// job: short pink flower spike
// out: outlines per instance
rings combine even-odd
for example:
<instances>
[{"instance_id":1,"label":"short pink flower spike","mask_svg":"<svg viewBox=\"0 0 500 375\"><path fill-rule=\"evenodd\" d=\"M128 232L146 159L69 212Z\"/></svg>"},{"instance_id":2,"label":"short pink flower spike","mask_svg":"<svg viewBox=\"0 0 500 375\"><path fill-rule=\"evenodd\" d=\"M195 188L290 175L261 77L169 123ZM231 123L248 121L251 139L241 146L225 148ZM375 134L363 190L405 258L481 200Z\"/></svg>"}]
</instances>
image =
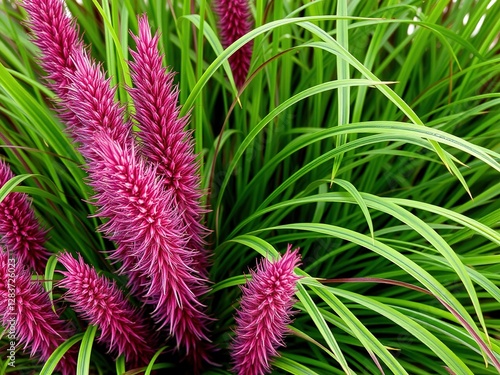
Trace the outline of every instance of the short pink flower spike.
<instances>
[{"instance_id":1,"label":"short pink flower spike","mask_svg":"<svg viewBox=\"0 0 500 375\"><path fill-rule=\"evenodd\" d=\"M231 352L234 365L234 371L239 375L262 375L270 372L270 360L279 355L277 350L280 346L284 346L284 336L287 331L287 326L291 321L291 311L294 301L293 297L295 292L296 283L299 278L294 272L294 268L299 264L300 258L297 249L291 252L291 244L281 259L274 262L264 259L258 265L256 271L251 271L252 279L242 289L243 293L240 309L237 314L236 320L237 326Z\"/></svg>"},{"instance_id":2,"label":"short pink flower spike","mask_svg":"<svg viewBox=\"0 0 500 375\"><path fill-rule=\"evenodd\" d=\"M148 363L155 352L147 341L153 336L143 317L131 306L115 283L102 276L98 275L95 269L85 263L80 255L76 259L68 253L63 253L58 258L60 263L67 269L60 272L65 276L59 283L60 287L67 289L63 297L72 304L74 310L83 318L100 329L99 341L105 343L110 351L118 355L124 355L127 362L136 365Z\"/></svg>"},{"instance_id":3,"label":"short pink flower spike","mask_svg":"<svg viewBox=\"0 0 500 375\"><path fill-rule=\"evenodd\" d=\"M220 32L222 45L225 49L241 37L251 31L252 26L251 15L248 0L217 0L216 5L216 10L219 16L219 20L218 24ZM235 82L238 88L243 85L247 77L251 61L253 42L247 43L232 55L229 60Z\"/></svg>"}]
</instances>

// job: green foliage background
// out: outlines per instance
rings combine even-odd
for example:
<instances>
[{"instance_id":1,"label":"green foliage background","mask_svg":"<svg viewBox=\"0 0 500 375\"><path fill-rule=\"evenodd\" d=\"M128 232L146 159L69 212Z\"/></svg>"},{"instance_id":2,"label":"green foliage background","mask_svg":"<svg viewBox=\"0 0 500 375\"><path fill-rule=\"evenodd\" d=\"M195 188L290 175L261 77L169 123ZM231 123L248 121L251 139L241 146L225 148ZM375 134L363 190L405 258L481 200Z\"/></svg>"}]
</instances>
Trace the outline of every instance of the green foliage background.
<instances>
[{"instance_id":1,"label":"green foliage background","mask_svg":"<svg viewBox=\"0 0 500 375\"><path fill-rule=\"evenodd\" d=\"M132 84L126 62L132 42L128 29L137 34L137 15L146 13L153 27L160 30L165 63L177 72L183 113L189 112L209 211L206 218L213 254L212 287L207 303L214 318L213 340L221 349L217 359L223 366L206 369L206 374L227 374L230 368L228 351L240 289L259 256L274 256L290 243L301 248L303 263L297 272L304 276L298 285L295 320L280 356L272 365L276 374L497 374L500 370L500 249L500 178L500 46L500 3L488 0L428 1L340 1L257 0L251 4L256 28L224 51L219 41L213 4L204 0L192 1L83 0L81 4L71 0L66 1L96 59L101 61L118 90L118 99L132 105L124 87ZM0 151L19 177L0 190L0 199L11 190L29 193L42 223L51 228L48 247L54 254L64 249L78 253L109 277L117 277L102 251L113 247L94 231L100 223L92 215L91 190L86 186L82 160L53 110L54 93L48 90L37 62L37 53L24 27L25 14L15 2L0 2ZM79 373L124 373L124 360L112 361L94 341L95 327L90 327L64 347L83 339L80 350L93 353L79 359ZM240 93L234 85L226 58L251 39L254 44L250 78ZM15 371L25 369L48 374L60 355L57 351L46 365L26 358L18 359ZM178 368L177 359L168 354L169 346L148 369ZM52 290L56 260L50 260L45 277L47 290ZM64 316L76 319L68 308ZM8 372L7 362L1 362L2 370ZM60 292L53 290L56 303Z\"/></svg>"}]
</instances>

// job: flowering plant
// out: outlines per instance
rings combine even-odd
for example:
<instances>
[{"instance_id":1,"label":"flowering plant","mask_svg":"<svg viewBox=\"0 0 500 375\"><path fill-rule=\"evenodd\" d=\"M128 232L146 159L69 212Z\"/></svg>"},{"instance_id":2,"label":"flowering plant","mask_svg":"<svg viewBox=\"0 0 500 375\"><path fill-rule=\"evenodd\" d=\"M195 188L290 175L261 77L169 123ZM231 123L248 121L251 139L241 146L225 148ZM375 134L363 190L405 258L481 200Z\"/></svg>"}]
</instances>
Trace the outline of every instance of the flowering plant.
<instances>
[{"instance_id":1,"label":"flowering plant","mask_svg":"<svg viewBox=\"0 0 500 375\"><path fill-rule=\"evenodd\" d=\"M500 5L491 0L424 2L273 1L221 0L212 1L108 1L25 0L0 3L0 281L2 373L122 374L185 373L257 375L270 373L315 374L487 374L500 372L499 328L495 318L500 300L500 281L497 270L500 156L498 152L499 32Z\"/></svg>"}]
</instances>

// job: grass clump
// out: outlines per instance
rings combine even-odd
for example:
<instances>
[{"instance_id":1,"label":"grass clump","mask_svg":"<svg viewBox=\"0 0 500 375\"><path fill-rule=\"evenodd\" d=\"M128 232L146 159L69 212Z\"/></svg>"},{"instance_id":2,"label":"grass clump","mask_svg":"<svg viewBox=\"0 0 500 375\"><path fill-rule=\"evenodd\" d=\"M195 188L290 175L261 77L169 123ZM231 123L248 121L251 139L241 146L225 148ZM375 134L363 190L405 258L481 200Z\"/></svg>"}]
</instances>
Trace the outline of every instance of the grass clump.
<instances>
[{"instance_id":1,"label":"grass clump","mask_svg":"<svg viewBox=\"0 0 500 375\"><path fill-rule=\"evenodd\" d=\"M245 11L245 30L232 39L219 21L229 2L85 1L66 1L66 15L74 17L82 41L65 47L75 49L88 45L90 69L101 70L104 87L117 86L105 96L117 102L115 113L126 130L108 135L104 121L110 108L101 97L92 113L84 106L86 83L71 76L84 60L69 58L60 71L43 62L43 43L34 41L28 29L26 10L16 2L0 3L0 154L14 174L4 180L0 191L3 207L20 193L30 197L31 205L42 228L50 228L44 248L52 256L35 268L60 319L73 325L69 339L41 363L21 350L15 353L15 367L2 357L3 372L33 371L51 374L65 353L75 356L78 373L147 373L168 371L224 374L247 367L232 362L237 323L235 319L243 289L265 256L275 265L290 245L300 248L292 319L287 321L285 344L270 363L272 373L313 374L497 374L500 370L499 311L500 133L499 3L492 1L313 1L253 1ZM148 357L131 364L119 350L111 357L99 329L80 317L64 299L68 282L58 258L63 252L67 263L81 253L83 266L97 270L121 296L120 300L153 325L167 321L166 330L158 331ZM139 214L138 196L110 173L129 168L132 176L161 210L157 217L172 224L153 233ZM175 195L178 179L169 164L185 151L195 190L180 189L190 198ZM171 127L161 122L162 93L169 91ZM160 151L167 152L166 133L154 140L166 128L181 151L154 159ZM150 73L141 70L153 59L157 69L150 89L142 85ZM207 354L196 360L188 350L200 339ZM135 51L149 52L156 41L161 55L141 60ZM8 234L15 230L0 223L3 246L11 252ZM189 317L196 317L204 329L190 331ZM4 318L3 348L10 345L8 325ZM177 310L179 300L192 308L187 316ZM154 115L158 129L148 134L147 123ZM165 270L172 258L175 268Z\"/></svg>"}]
</instances>

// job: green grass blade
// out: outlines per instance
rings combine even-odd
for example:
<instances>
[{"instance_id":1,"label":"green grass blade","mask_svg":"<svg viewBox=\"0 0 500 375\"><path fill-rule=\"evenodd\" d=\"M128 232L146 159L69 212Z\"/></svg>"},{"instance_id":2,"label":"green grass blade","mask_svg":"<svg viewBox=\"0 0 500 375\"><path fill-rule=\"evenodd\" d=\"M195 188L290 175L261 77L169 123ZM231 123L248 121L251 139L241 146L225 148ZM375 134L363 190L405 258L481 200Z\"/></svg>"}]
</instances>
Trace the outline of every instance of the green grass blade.
<instances>
[{"instance_id":1,"label":"green grass blade","mask_svg":"<svg viewBox=\"0 0 500 375\"><path fill-rule=\"evenodd\" d=\"M374 240L374 234L373 223L367 206L362 196L359 192L354 185L349 182L344 180L336 179L333 183L337 184L346 190L354 199L361 209L364 215L372 237Z\"/></svg>"},{"instance_id":2,"label":"green grass blade","mask_svg":"<svg viewBox=\"0 0 500 375\"><path fill-rule=\"evenodd\" d=\"M288 373L296 375L319 375L318 373L297 362L285 357L281 356L276 358L273 362L273 366L288 372Z\"/></svg>"},{"instance_id":3,"label":"green grass blade","mask_svg":"<svg viewBox=\"0 0 500 375\"><path fill-rule=\"evenodd\" d=\"M346 374L354 374L349 367L345 358L339 346L327 324L324 318L311 298L301 284L297 284L297 290L296 295L302 303L305 309L312 319L332 352L335 356L334 358L340 365Z\"/></svg>"},{"instance_id":4,"label":"green grass blade","mask_svg":"<svg viewBox=\"0 0 500 375\"><path fill-rule=\"evenodd\" d=\"M92 352L92 348L97 330L97 326L89 325L86 330L82 339L78 355L77 364L76 375L86 375L90 373L90 361Z\"/></svg>"},{"instance_id":5,"label":"green grass blade","mask_svg":"<svg viewBox=\"0 0 500 375\"><path fill-rule=\"evenodd\" d=\"M57 365L61 359L65 354L73 345L82 340L84 333L79 333L67 340L55 350L46 362L40 371L40 375L52 375Z\"/></svg>"},{"instance_id":6,"label":"green grass blade","mask_svg":"<svg viewBox=\"0 0 500 375\"><path fill-rule=\"evenodd\" d=\"M148 365L144 374L145 375L150 375L153 370L153 369L155 362L160 355L166 350L168 349L168 346L164 346L159 349L158 349L154 355L151 359Z\"/></svg>"},{"instance_id":7,"label":"green grass blade","mask_svg":"<svg viewBox=\"0 0 500 375\"><path fill-rule=\"evenodd\" d=\"M51 301L54 312L56 312L55 306L53 304L53 286L54 274L57 263L57 257L53 255L52 256L51 255L47 261L47 263L45 269L45 275L43 284L46 291L48 292L50 301Z\"/></svg>"},{"instance_id":8,"label":"green grass blade","mask_svg":"<svg viewBox=\"0 0 500 375\"><path fill-rule=\"evenodd\" d=\"M455 374L472 375L473 373L462 360L445 345L421 325L394 309L388 305L380 303L370 298L352 292L331 288L332 293L360 304L384 316L397 324L406 331L430 348Z\"/></svg>"},{"instance_id":9,"label":"green grass blade","mask_svg":"<svg viewBox=\"0 0 500 375\"><path fill-rule=\"evenodd\" d=\"M338 89L338 126L340 126L348 124L350 120L350 88L347 86ZM349 50L348 25L348 21L345 19L339 19L337 22L337 41L345 50ZM350 80L349 64L345 59L339 58L337 60L337 72L338 80ZM335 178L341 165L343 157L343 154L339 154L339 156L334 158L331 176L332 183ZM347 0L339 0L337 3L337 16L347 16ZM339 147L346 143L347 138L345 134L336 137L336 147Z\"/></svg>"}]
</instances>

